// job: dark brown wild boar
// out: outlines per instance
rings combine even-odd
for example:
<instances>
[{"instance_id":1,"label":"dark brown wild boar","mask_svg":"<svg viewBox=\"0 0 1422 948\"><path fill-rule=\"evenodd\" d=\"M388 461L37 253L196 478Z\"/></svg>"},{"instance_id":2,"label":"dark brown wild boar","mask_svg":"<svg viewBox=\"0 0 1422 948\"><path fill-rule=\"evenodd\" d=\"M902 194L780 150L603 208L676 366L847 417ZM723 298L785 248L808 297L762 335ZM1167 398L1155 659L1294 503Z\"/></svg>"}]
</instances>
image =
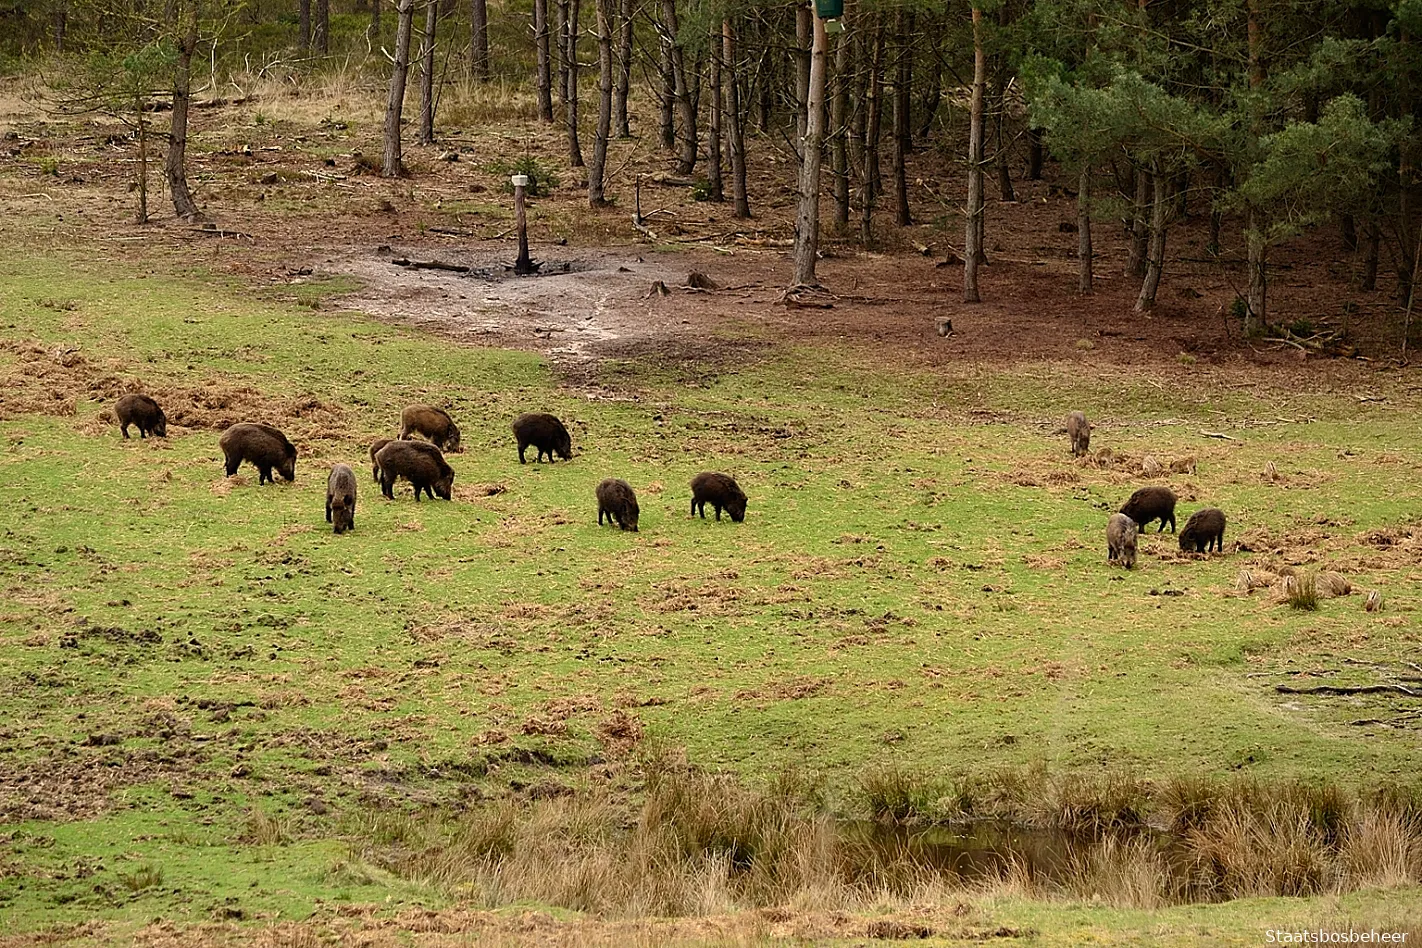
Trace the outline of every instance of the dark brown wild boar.
<instances>
[{"instance_id":1,"label":"dark brown wild boar","mask_svg":"<svg viewBox=\"0 0 1422 948\"><path fill-rule=\"evenodd\" d=\"M372 464L372 475L373 479L376 483L380 483L380 469L375 459L378 452L391 442L394 439L382 438L373 442L370 447L369 452Z\"/></svg>"},{"instance_id":2,"label":"dark brown wild boar","mask_svg":"<svg viewBox=\"0 0 1422 948\"><path fill-rule=\"evenodd\" d=\"M517 418L511 425L517 440L520 463L525 463L525 449L531 445L538 449L536 460L541 460L546 452L550 463L554 461L554 453L566 460L571 460L571 437L561 421L553 415L544 413L525 413Z\"/></svg>"},{"instance_id":3,"label":"dark brown wild boar","mask_svg":"<svg viewBox=\"0 0 1422 948\"><path fill-rule=\"evenodd\" d=\"M118 401L115 408L123 439L129 439L128 428L130 424L135 425L139 431L141 438L146 438L150 433L158 437L166 437L166 417L158 403L148 395L137 393L123 395Z\"/></svg>"},{"instance_id":4,"label":"dark brown wild boar","mask_svg":"<svg viewBox=\"0 0 1422 948\"><path fill-rule=\"evenodd\" d=\"M1108 564L1119 563L1129 569L1133 568L1137 552L1137 535L1138 531L1136 522L1124 514L1114 513L1109 517L1107 530L1108 552Z\"/></svg>"},{"instance_id":5,"label":"dark brown wild boar","mask_svg":"<svg viewBox=\"0 0 1422 948\"><path fill-rule=\"evenodd\" d=\"M296 449L281 431L273 426L257 423L238 423L226 429L220 438L219 445L224 454L226 475L230 477L236 473L242 461L251 462L259 471L259 483L273 482L273 469L288 481L294 481Z\"/></svg>"},{"instance_id":6,"label":"dark brown wild boar","mask_svg":"<svg viewBox=\"0 0 1422 948\"><path fill-rule=\"evenodd\" d=\"M1212 548L1222 553L1226 518L1222 511L1216 508L1204 508L1191 515L1179 534L1179 545L1182 552L1208 553Z\"/></svg>"},{"instance_id":7,"label":"dark brown wild boar","mask_svg":"<svg viewBox=\"0 0 1422 948\"><path fill-rule=\"evenodd\" d=\"M414 433L419 433L441 450L457 454L460 450L460 430L447 413L440 409L424 405L406 407L401 414L401 426L399 439L406 440Z\"/></svg>"},{"instance_id":8,"label":"dark brown wild boar","mask_svg":"<svg viewBox=\"0 0 1422 948\"><path fill-rule=\"evenodd\" d=\"M609 478L602 481L595 490L598 503L598 522L601 527L605 514L609 523L616 522L623 531L638 532L639 508L634 491L624 479Z\"/></svg>"},{"instance_id":9,"label":"dark brown wild boar","mask_svg":"<svg viewBox=\"0 0 1422 948\"><path fill-rule=\"evenodd\" d=\"M326 521L333 524L334 533L338 534L354 529L354 516L357 490L356 477L351 468L344 464L336 464L332 469L328 479L326 503Z\"/></svg>"},{"instance_id":10,"label":"dark brown wild boar","mask_svg":"<svg viewBox=\"0 0 1422 948\"><path fill-rule=\"evenodd\" d=\"M1163 532L1168 520L1173 533L1176 529L1175 512L1177 497L1169 488L1161 486L1148 486L1135 491L1119 511L1136 522L1142 532L1150 522L1158 519L1161 523L1158 532Z\"/></svg>"},{"instance_id":11,"label":"dark brown wild boar","mask_svg":"<svg viewBox=\"0 0 1422 948\"><path fill-rule=\"evenodd\" d=\"M738 523L744 520L747 503L747 497L734 479L726 474L714 472L701 472L691 480L692 495L691 512L694 517L699 511L701 518L705 518L704 508L709 501L714 507L716 518L719 522L723 508L727 512L733 521Z\"/></svg>"},{"instance_id":12,"label":"dark brown wild boar","mask_svg":"<svg viewBox=\"0 0 1422 948\"><path fill-rule=\"evenodd\" d=\"M1089 453L1090 435L1090 424L1082 411L1072 411L1068 417L1067 426L1073 455L1079 457Z\"/></svg>"},{"instance_id":13,"label":"dark brown wild boar","mask_svg":"<svg viewBox=\"0 0 1422 948\"><path fill-rule=\"evenodd\" d=\"M432 499L437 495L446 500L451 499L454 472L438 449L431 444L413 441L393 440L377 453L375 463L379 468L383 495L393 500L393 486L397 478L404 478L414 486L415 500L419 502L421 490Z\"/></svg>"}]
</instances>

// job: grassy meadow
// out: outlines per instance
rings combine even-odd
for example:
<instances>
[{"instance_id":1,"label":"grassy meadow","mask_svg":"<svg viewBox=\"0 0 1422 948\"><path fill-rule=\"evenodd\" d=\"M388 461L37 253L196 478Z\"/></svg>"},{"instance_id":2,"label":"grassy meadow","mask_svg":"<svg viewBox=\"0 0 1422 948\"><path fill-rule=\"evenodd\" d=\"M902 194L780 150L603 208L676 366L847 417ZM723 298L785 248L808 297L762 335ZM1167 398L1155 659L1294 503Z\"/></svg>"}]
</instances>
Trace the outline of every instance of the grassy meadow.
<instances>
[{"instance_id":1,"label":"grassy meadow","mask_svg":"<svg viewBox=\"0 0 1422 948\"><path fill-rule=\"evenodd\" d=\"M535 353L461 346L339 310L340 283L307 285L297 304L215 280L127 270L63 255L14 261L0 277L0 585L0 914L9 930L107 942L153 922L273 926L357 904L376 914L450 905L462 890L371 859L372 814L466 813L504 801L638 795L658 754L762 788L786 773L814 773L834 813L863 818L878 774L968 788L1006 774L1335 784L1355 792L1415 784L1419 701L1401 693L1280 695L1274 686L1362 686L1418 679L1420 390L1405 372L1174 366L1128 369L1088 361L925 369L864 348L795 348L731 323L723 331L750 359L638 357L599 365L595 399ZM1147 911L1008 890L970 897L972 918L1050 943L1208 938L1259 944L1261 920L1405 919L1419 892L1415 888ZM446 407L464 430L453 502L385 501L369 478L368 443L395 434L401 407L421 401ZM1105 565L1104 521L1140 483L1147 454L1181 497L1178 522L1205 505L1227 511L1226 556L1185 556L1152 526L1134 572ZM242 420L276 423L299 446L296 483L258 486L254 468L224 479L217 434ZM1236 589L1240 570L1278 572L1337 570L1354 590L1308 611ZM519 465L508 424L523 410L549 410L569 422L577 454L570 463ZM751 498L744 524L690 518L688 479L705 468L732 472ZM168 409L168 439L122 441L109 411L117 396L140 385ZM339 461L362 475L355 532L335 537L323 519L325 474ZM593 488L605 476L627 478L641 499L640 533L597 527ZM1115 459L1073 460L1061 427L1068 409L1084 408ZM962 816L962 793L927 795L925 817ZM1364 593L1377 589L1385 608L1365 613Z\"/></svg>"}]
</instances>

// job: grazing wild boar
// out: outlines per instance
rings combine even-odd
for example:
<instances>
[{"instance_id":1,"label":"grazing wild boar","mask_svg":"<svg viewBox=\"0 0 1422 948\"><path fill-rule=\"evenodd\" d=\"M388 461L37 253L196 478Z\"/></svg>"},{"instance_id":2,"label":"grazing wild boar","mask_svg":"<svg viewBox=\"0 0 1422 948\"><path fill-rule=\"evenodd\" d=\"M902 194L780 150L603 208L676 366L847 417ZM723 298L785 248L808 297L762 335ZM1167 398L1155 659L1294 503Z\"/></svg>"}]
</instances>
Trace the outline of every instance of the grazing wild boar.
<instances>
[{"instance_id":1,"label":"grazing wild boar","mask_svg":"<svg viewBox=\"0 0 1422 948\"><path fill-rule=\"evenodd\" d=\"M609 523L616 522L623 531L638 532L639 508L634 491L624 479L609 478L602 481L595 490L598 503L598 522L601 527L605 514Z\"/></svg>"},{"instance_id":2,"label":"grazing wild boar","mask_svg":"<svg viewBox=\"0 0 1422 948\"><path fill-rule=\"evenodd\" d=\"M571 438L564 424L553 415L544 413L525 413L517 418L511 426L517 440L520 463L525 463L525 449L531 445L538 449L536 460L541 461L546 452L550 463L555 462L554 453L566 460L571 460Z\"/></svg>"},{"instance_id":3,"label":"grazing wild boar","mask_svg":"<svg viewBox=\"0 0 1422 948\"><path fill-rule=\"evenodd\" d=\"M459 429L447 413L440 409L423 405L405 407L401 414L400 440L408 440L413 432L421 434L442 451L458 453L461 445Z\"/></svg>"},{"instance_id":4,"label":"grazing wild boar","mask_svg":"<svg viewBox=\"0 0 1422 948\"><path fill-rule=\"evenodd\" d=\"M1073 455L1079 457L1089 453L1090 433L1090 424L1082 411L1072 411L1068 417L1067 427Z\"/></svg>"},{"instance_id":5,"label":"grazing wild boar","mask_svg":"<svg viewBox=\"0 0 1422 948\"><path fill-rule=\"evenodd\" d=\"M273 469L288 481L294 481L296 449L279 429L269 425L257 423L238 423L226 429L220 438L219 445L224 455L226 475L230 477L236 473L242 461L251 462L259 471L259 483L274 482L272 475Z\"/></svg>"},{"instance_id":6,"label":"grazing wild boar","mask_svg":"<svg viewBox=\"0 0 1422 948\"><path fill-rule=\"evenodd\" d=\"M1135 491L1121 509L1120 513L1124 514L1137 523L1138 527L1142 532L1154 520L1160 520L1159 533L1163 531L1168 520L1172 533L1176 530L1175 507L1178 498L1169 488L1161 486L1148 486Z\"/></svg>"},{"instance_id":7,"label":"grazing wild boar","mask_svg":"<svg viewBox=\"0 0 1422 948\"><path fill-rule=\"evenodd\" d=\"M1208 553L1212 548L1222 553L1226 518L1223 512L1216 508L1205 508L1192 514L1179 533L1179 547L1182 552Z\"/></svg>"},{"instance_id":8,"label":"grazing wild boar","mask_svg":"<svg viewBox=\"0 0 1422 948\"><path fill-rule=\"evenodd\" d=\"M137 393L123 395L118 401L115 409L123 438L129 440L128 428L130 424L135 425L139 431L141 438L146 438L150 433L158 437L166 437L166 417L158 403L148 395Z\"/></svg>"},{"instance_id":9,"label":"grazing wild boar","mask_svg":"<svg viewBox=\"0 0 1422 948\"><path fill-rule=\"evenodd\" d=\"M1136 522L1124 514L1116 513L1109 517L1107 530L1108 552L1108 564L1119 563L1129 569L1133 568L1137 552L1137 535L1138 531Z\"/></svg>"},{"instance_id":10,"label":"grazing wild boar","mask_svg":"<svg viewBox=\"0 0 1422 948\"><path fill-rule=\"evenodd\" d=\"M354 517L357 489L356 476L350 467L344 464L336 464L332 469L328 479L326 506L326 520L333 525L334 533L338 534L354 529Z\"/></svg>"},{"instance_id":11,"label":"grazing wild boar","mask_svg":"<svg viewBox=\"0 0 1422 948\"><path fill-rule=\"evenodd\" d=\"M691 512L693 516L700 512L700 517L705 518L704 508L708 502L713 505L717 521L721 520L721 513L724 508L733 521L738 523L744 520L747 503L747 497L734 479L726 474L711 472L702 472L694 477L691 482L692 495Z\"/></svg>"},{"instance_id":12,"label":"grazing wild boar","mask_svg":"<svg viewBox=\"0 0 1422 948\"><path fill-rule=\"evenodd\" d=\"M375 441L370 446L369 453L372 464L372 476L374 482L380 483L380 469L376 459L377 453L394 439L382 438Z\"/></svg>"},{"instance_id":13,"label":"grazing wild boar","mask_svg":"<svg viewBox=\"0 0 1422 948\"><path fill-rule=\"evenodd\" d=\"M437 495L446 500L451 500L454 472L436 446L422 442L393 440L377 453L375 463L379 469L383 496L393 499L393 486L397 478L405 478L414 486L415 499L418 503L422 491L432 499Z\"/></svg>"}]
</instances>

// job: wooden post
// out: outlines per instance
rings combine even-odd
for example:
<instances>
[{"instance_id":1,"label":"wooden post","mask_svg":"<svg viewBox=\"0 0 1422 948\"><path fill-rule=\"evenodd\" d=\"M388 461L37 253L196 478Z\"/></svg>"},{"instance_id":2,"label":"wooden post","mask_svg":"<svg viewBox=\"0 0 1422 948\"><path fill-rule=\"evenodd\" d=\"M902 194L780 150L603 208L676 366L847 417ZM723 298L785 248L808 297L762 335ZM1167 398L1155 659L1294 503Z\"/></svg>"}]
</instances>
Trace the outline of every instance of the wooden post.
<instances>
[{"instance_id":1,"label":"wooden post","mask_svg":"<svg viewBox=\"0 0 1422 948\"><path fill-rule=\"evenodd\" d=\"M528 246L525 202L526 188L529 179L527 175L517 174L511 176L514 192L518 246L518 255L514 269L517 275L529 275L535 272L536 268L530 259Z\"/></svg>"}]
</instances>

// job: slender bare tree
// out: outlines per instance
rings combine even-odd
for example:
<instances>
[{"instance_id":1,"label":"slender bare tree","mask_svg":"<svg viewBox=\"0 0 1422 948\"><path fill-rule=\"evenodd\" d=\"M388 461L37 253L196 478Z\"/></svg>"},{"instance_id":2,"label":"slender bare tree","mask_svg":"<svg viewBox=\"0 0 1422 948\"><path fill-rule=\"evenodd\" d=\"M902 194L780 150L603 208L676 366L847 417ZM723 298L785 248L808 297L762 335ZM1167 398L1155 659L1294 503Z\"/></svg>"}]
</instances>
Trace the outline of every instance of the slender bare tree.
<instances>
[{"instance_id":1,"label":"slender bare tree","mask_svg":"<svg viewBox=\"0 0 1422 948\"><path fill-rule=\"evenodd\" d=\"M604 192L606 163L612 124L614 74L613 53L613 28L612 0L595 0L599 70L599 106L592 158L588 176L589 203L594 208L603 206L607 203Z\"/></svg>"},{"instance_id":2,"label":"slender bare tree","mask_svg":"<svg viewBox=\"0 0 1422 948\"><path fill-rule=\"evenodd\" d=\"M709 45L709 66L711 93L711 101L708 119L708 185L711 201L718 202L724 201L722 139L722 119L724 112L724 95L722 73L722 58L718 30L713 32L712 41Z\"/></svg>"},{"instance_id":3,"label":"slender bare tree","mask_svg":"<svg viewBox=\"0 0 1422 948\"><path fill-rule=\"evenodd\" d=\"M739 77L734 27L731 19L727 16L722 25L722 49L726 72L727 112L725 119L728 131L731 162L733 205L733 216L739 220L751 217L747 192L745 151L744 142L744 116L741 111Z\"/></svg>"},{"instance_id":4,"label":"slender bare tree","mask_svg":"<svg viewBox=\"0 0 1422 948\"><path fill-rule=\"evenodd\" d=\"M964 302L973 303L981 301L978 285L978 268L984 257L982 245L984 231L982 224L984 209L983 155L984 149L984 107L986 76L986 64L981 9L975 5L971 11L974 48L974 75L971 94L968 160L968 189L964 255Z\"/></svg>"},{"instance_id":5,"label":"slender bare tree","mask_svg":"<svg viewBox=\"0 0 1422 948\"><path fill-rule=\"evenodd\" d=\"M409 59L414 8L414 0L396 0L397 31L387 106L384 122L382 175L386 177L398 177L403 175L401 122L409 68Z\"/></svg>"},{"instance_id":6,"label":"slender bare tree","mask_svg":"<svg viewBox=\"0 0 1422 948\"><path fill-rule=\"evenodd\" d=\"M550 124L554 122L552 95L552 74L550 32L548 18L548 0L533 0L533 22L536 56L535 84L539 119Z\"/></svg>"},{"instance_id":7,"label":"slender bare tree","mask_svg":"<svg viewBox=\"0 0 1422 948\"><path fill-rule=\"evenodd\" d=\"M490 76L490 53L488 31L488 17L487 0L470 0L471 30L470 63L471 76L478 80L487 80Z\"/></svg>"},{"instance_id":8,"label":"slender bare tree","mask_svg":"<svg viewBox=\"0 0 1422 948\"><path fill-rule=\"evenodd\" d=\"M792 285L817 286L816 267L818 251L818 237L821 172L824 138L824 112L826 81L827 37L824 21L811 10L812 26L809 77L805 106L805 136L801 143L802 159L799 180L799 194L793 255L794 269Z\"/></svg>"},{"instance_id":9,"label":"slender bare tree","mask_svg":"<svg viewBox=\"0 0 1422 948\"><path fill-rule=\"evenodd\" d=\"M581 0L560 0L560 8L563 12L560 25L562 29L561 41L564 76L562 103L565 111L565 123L569 162L572 167L584 167L585 163L580 146L578 122L579 106L578 93L579 65L577 54Z\"/></svg>"},{"instance_id":10,"label":"slender bare tree","mask_svg":"<svg viewBox=\"0 0 1422 948\"><path fill-rule=\"evenodd\" d=\"M191 62L198 43L199 0L186 0L181 4L173 3L170 23L177 33L177 58L175 64L169 139L165 167L165 176L176 215L185 219L195 219L201 215L192 195L186 177L186 148L188 137L188 122L191 94Z\"/></svg>"},{"instance_id":11,"label":"slender bare tree","mask_svg":"<svg viewBox=\"0 0 1422 948\"><path fill-rule=\"evenodd\" d=\"M434 115L435 109L434 94L435 47L439 0L426 0L425 17L421 48L421 95L419 117L418 143L427 145L434 142Z\"/></svg>"},{"instance_id":12,"label":"slender bare tree","mask_svg":"<svg viewBox=\"0 0 1422 948\"><path fill-rule=\"evenodd\" d=\"M614 134L619 138L631 138L628 102L634 46L634 28L635 0L620 0L620 24L614 93L614 109L613 118Z\"/></svg>"},{"instance_id":13,"label":"slender bare tree","mask_svg":"<svg viewBox=\"0 0 1422 948\"><path fill-rule=\"evenodd\" d=\"M1091 176L1091 168L1089 164L1082 169L1079 179L1077 214L1079 270L1079 290L1083 293L1092 293L1094 288L1092 232L1090 202Z\"/></svg>"}]
</instances>

